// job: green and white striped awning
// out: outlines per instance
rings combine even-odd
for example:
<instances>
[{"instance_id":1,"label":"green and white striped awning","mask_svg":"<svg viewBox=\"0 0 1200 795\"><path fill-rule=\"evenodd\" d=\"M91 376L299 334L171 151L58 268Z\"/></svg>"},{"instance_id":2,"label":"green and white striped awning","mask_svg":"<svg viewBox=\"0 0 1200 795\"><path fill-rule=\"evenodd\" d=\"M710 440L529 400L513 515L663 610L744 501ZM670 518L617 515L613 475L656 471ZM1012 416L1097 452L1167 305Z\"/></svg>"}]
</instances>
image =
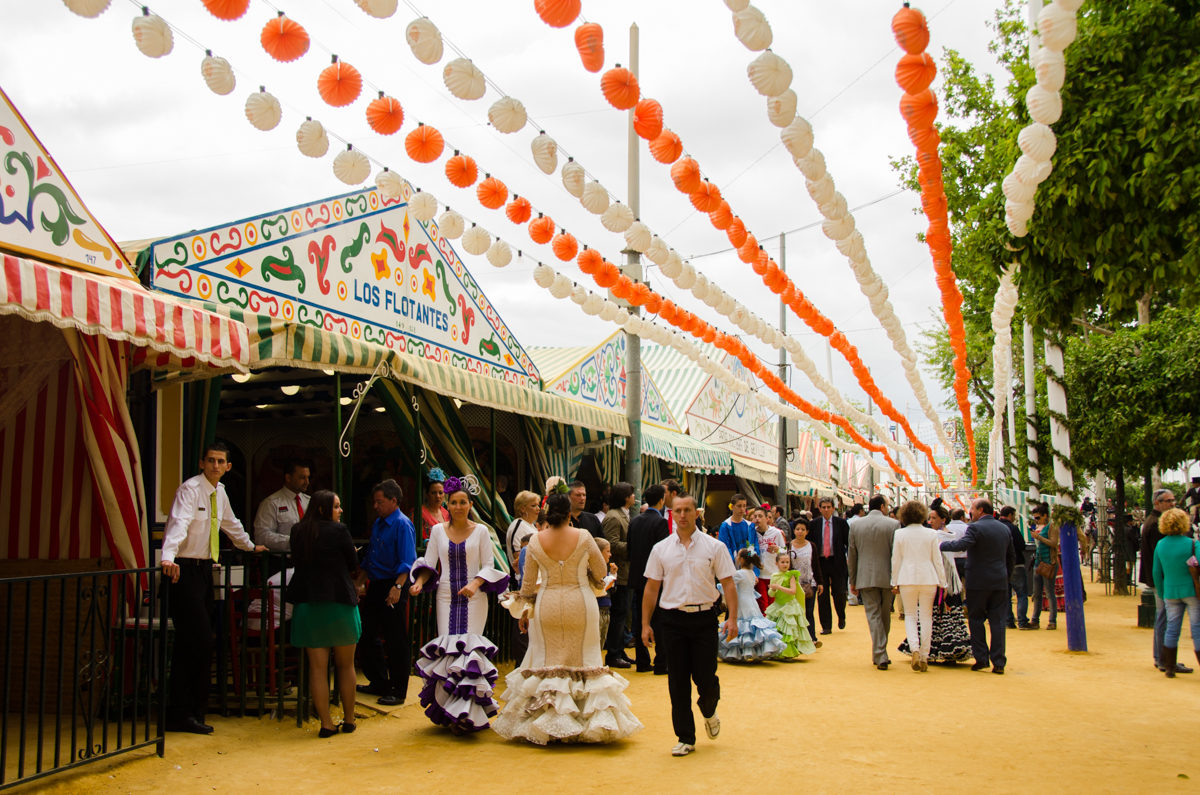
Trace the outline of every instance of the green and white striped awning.
<instances>
[{"instance_id":1,"label":"green and white striped awning","mask_svg":"<svg viewBox=\"0 0 1200 795\"><path fill-rule=\"evenodd\" d=\"M372 373L382 361L387 361L393 378L429 389L434 392L475 404L523 415L550 419L571 426L617 434L628 434L628 425L625 416L564 399L547 392L474 373L305 324L288 322L267 316L206 304L206 308L226 314L244 323L250 331L250 369L278 366L314 369L337 369L344 373Z\"/></svg>"},{"instance_id":2,"label":"green and white striped awning","mask_svg":"<svg viewBox=\"0 0 1200 795\"><path fill-rule=\"evenodd\" d=\"M653 373L654 381L673 416L684 430L688 430L687 410L695 400L710 376L693 362L688 356L669 346L657 345L643 345L641 349L642 362Z\"/></svg>"},{"instance_id":3,"label":"green and white striped awning","mask_svg":"<svg viewBox=\"0 0 1200 795\"><path fill-rule=\"evenodd\" d=\"M687 470L703 474L726 474L732 471L733 463L729 453L719 448L684 434L650 425L644 424L641 427L641 450L642 454L680 465ZM624 449L627 441L623 438L616 439L617 446Z\"/></svg>"},{"instance_id":4,"label":"green and white striped awning","mask_svg":"<svg viewBox=\"0 0 1200 795\"><path fill-rule=\"evenodd\" d=\"M766 484L776 484L778 480L778 467L757 460L734 454L732 458L733 474L746 480ZM833 487L788 470L787 475L787 486L789 494L797 496L821 496L832 495Z\"/></svg>"}]
</instances>

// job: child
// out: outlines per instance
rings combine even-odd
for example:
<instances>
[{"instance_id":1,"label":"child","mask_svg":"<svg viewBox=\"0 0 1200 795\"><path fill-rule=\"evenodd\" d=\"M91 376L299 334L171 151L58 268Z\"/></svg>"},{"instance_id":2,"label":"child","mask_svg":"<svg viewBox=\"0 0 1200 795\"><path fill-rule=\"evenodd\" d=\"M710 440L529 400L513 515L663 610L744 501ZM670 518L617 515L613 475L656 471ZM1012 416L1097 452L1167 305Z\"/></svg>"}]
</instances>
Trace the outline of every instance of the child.
<instances>
[{"instance_id":1,"label":"child","mask_svg":"<svg viewBox=\"0 0 1200 795\"><path fill-rule=\"evenodd\" d=\"M720 633L718 656L723 661L755 661L775 658L784 650L785 644L774 623L764 617L758 606L756 588L757 576L754 569L761 566L761 561L757 554L747 549L741 549L736 558L738 569L733 576L737 589L738 621L738 635L731 641L726 641L724 633Z\"/></svg>"},{"instance_id":2,"label":"child","mask_svg":"<svg viewBox=\"0 0 1200 795\"><path fill-rule=\"evenodd\" d=\"M605 537L594 539L609 570L609 575L605 578L603 587L595 589L599 611L600 639L607 638L610 622L611 598L608 593L615 583L617 565L611 562L611 544Z\"/></svg>"},{"instance_id":3,"label":"child","mask_svg":"<svg viewBox=\"0 0 1200 795\"><path fill-rule=\"evenodd\" d=\"M771 576L768 588L774 600L766 611L766 617L775 622L786 646L780 656L785 659L793 659L802 654L812 654L816 648L808 631L805 610L805 593L800 572L791 570L791 557L786 550L776 554L777 572Z\"/></svg>"}]
</instances>

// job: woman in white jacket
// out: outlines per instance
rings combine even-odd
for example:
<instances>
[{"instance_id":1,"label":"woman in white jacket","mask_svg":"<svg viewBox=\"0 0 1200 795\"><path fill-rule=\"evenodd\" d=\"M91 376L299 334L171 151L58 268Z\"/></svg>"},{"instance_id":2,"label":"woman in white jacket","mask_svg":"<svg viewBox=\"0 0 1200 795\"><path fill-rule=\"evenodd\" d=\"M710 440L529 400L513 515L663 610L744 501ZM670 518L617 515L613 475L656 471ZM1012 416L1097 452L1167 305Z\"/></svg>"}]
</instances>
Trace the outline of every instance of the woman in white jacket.
<instances>
[{"instance_id":1,"label":"woman in white jacket","mask_svg":"<svg viewBox=\"0 0 1200 795\"><path fill-rule=\"evenodd\" d=\"M928 509L919 501L908 501L900 509L898 515L901 526L895 533L893 541L891 580L893 591L900 593L905 609L905 623L909 647L912 651L912 670L927 671L932 634L933 606L938 587L946 588L946 579L938 532L923 525L928 515Z\"/></svg>"}]
</instances>

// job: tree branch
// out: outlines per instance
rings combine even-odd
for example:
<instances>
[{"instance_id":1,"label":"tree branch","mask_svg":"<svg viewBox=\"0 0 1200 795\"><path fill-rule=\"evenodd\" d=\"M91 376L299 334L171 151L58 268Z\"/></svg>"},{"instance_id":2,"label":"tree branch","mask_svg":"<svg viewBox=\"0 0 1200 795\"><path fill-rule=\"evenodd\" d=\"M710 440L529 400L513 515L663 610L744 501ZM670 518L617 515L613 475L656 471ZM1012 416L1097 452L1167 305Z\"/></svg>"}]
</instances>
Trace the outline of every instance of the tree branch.
<instances>
[{"instance_id":1,"label":"tree branch","mask_svg":"<svg viewBox=\"0 0 1200 795\"><path fill-rule=\"evenodd\" d=\"M1114 332L1110 330L1097 326L1081 318L1073 318L1074 323L1088 330L1107 336L1111 336Z\"/></svg>"}]
</instances>

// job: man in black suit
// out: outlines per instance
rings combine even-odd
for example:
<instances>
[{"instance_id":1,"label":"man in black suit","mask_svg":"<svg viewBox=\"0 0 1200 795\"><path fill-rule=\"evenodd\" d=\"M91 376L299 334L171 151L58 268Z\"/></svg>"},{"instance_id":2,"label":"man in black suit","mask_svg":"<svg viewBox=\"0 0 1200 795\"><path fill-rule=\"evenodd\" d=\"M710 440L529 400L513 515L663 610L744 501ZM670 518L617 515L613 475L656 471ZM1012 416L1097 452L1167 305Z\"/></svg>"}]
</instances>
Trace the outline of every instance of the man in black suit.
<instances>
[{"instance_id":1,"label":"man in black suit","mask_svg":"<svg viewBox=\"0 0 1200 795\"><path fill-rule=\"evenodd\" d=\"M825 586L818 597L818 611L823 635L832 633L831 595L838 619L838 629L845 629L845 614L848 573L846 560L850 527L845 520L834 515L834 501L824 496L819 502L820 517L813 519L808 525L808 539L813 544L814 572L819 572L818 585Z\"/></svg>"},{"instance_id":2,"label":"man in black suit","mask_svg":"<svg viewBox=\"0 0 1200 795\"><path fill-rule=\"evenodd\" d=\"M571 512L569 522L570 526L585 529L595 538L602 538L603 534L599 518L595 514L585 510L587 498L587 488L583 482L577 480L570 484L568 494L571 507Z\"/></svg>"},{"instance_id":3,"label":"man in black suit","mask_svg":"<svg viewBox=\"0 0 1200 795\"><path fill-rule=\"evenodd\" d=\"M642 600L645 587L645 568L653 545L668 537L668 523L663 514L666 489L662 484L655 484L646 489L643 498L648 507L630 521L627 539L629 565L628 584L633 596L632 629L635 642L635 662L638 673L652 670L657 674L666 674L665 655L657 654L652 663L649 650L642 641ZM657 617L652 617L651 626L657 634Z\"/></svg>"},{"instance_id":4,"label":"man in black suit","mask_svg":"<svg viewBox=\"0 0 1200 795\"><path fill-rule=\"evenodd\" d=\"M972 504L970 512L971 523L961 539L943 542L941 546L942 551L967 551L965 587L969 629L975 662L972 671L985 670L991 661L992 673L1003 674L1006 666L1005 645L1006 620L1008 609L1008 586L1015 564L1013 539L1008 528L993 516L993 505L986 499L977 499ZM990 628L991 642L989 647L984 626L985 619Z\"/></svg>"}]
</instances>

